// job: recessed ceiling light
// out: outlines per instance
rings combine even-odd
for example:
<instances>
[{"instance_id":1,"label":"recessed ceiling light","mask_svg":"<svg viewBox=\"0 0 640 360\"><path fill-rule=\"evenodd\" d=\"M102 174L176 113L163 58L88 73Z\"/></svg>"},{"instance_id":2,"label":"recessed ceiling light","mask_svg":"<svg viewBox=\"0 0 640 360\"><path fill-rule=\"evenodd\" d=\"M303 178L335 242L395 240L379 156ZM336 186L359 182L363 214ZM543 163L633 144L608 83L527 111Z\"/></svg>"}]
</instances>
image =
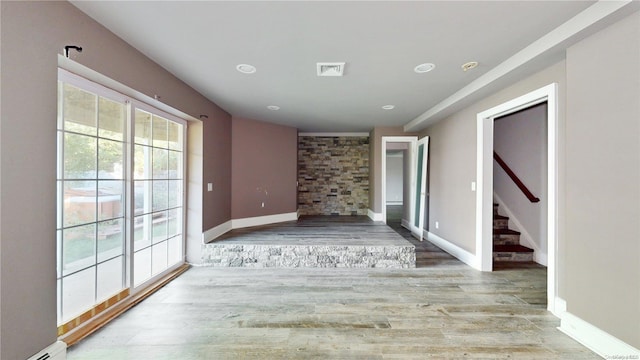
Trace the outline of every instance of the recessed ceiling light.
<instances>
[{"instance_id":1,"label":"recessed ceiling light","mask_svg":"<svg viewBox=\"0 0 640 360\"><path fill-rule=\"evenodd\" d=\"M266 107L270 110L276 111L280 109L280 107L276 105L270 105Z\"/></svg>"},{"instance_id":2,"label":"recessed ceiling light","mask_svg":"<svg viewBox=\"0 0 640 360\"><path fill-rule=\"evenodd\" d=\"M395 106L393 105L386 105L382 106L382 109L387 110L391 110L395 108Z\"/></svg>"},{"instance_id":3,"label":"recessed ceiling light","mask_svg":"<svg viewBox=\"0 0 640 360\"><path fill-rule=\"evenodd\" d=\"M478 62L472 61L473 62L468 62L462 65L462 70L466 72L467 71L475 68L478 66Z\"/></svg>"},{"instance_id":4,"label":"recessed ceiling light","mask_svg":"<svg viewBox=\"0 0 640 360\"><path fill-rule=\"evenodd\" d=\"M431 63L422 63L424 64L417 65L414 69L415 72L418 73L426 73L433 70L435 68L435 64Z\"/></svg>"},{"instance_id":5,"label":"recessed ceiling light","mask_svg":"<svg viewBox=\"0 0 640 360\"><path fill-rule=\"evenodd\" d=\"M256 68L252 65L246 64L240 64L236 66L236 69L240 72L246 74L251 74L256 72Z\"/></svg>"}]
</instances>

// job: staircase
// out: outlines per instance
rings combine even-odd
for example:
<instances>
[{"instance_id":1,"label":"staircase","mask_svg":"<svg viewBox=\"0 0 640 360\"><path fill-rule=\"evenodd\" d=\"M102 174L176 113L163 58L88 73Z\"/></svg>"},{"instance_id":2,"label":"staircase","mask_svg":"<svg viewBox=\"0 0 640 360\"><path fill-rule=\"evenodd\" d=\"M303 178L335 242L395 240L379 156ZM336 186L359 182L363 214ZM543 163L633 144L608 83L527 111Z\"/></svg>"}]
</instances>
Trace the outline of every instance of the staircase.
<instances>
[{"instance_id":1,"label":"staircase","mask_svg":"<svg viewBox=\"0 0 640 360\"><path fill-rule=\"evenodd\" d=\"M520 232L515 231L508 228L508 217L502 216L498 213L499 204L493 203L493 262L533 262L533 249L520 245Z\"/></svg>"}]
</instances>

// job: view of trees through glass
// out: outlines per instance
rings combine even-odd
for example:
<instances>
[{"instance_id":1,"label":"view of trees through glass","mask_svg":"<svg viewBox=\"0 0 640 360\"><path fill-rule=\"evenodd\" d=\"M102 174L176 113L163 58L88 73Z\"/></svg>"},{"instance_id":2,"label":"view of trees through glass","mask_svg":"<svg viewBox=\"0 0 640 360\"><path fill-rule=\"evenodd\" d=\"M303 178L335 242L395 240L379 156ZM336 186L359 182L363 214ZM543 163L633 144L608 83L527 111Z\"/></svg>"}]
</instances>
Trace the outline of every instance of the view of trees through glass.
<instances>
[{"instance_id":1,"label":"view of trees through glass","mask_svg":"<svg viewBox=\"0 0 640 360\"><path fill-rule=\"evenodd\" d=\"M155 114L152 109L141 110L127 102L123 96L114 96L108 91L95 91L96 85L84 79L74 81L65 77L59 81L58 142L58 209L57 213L58 281L58 323L65 323L101 302L131 286L131 273L127 273L128 267L133 273L133 285L137 286L182 260L183 248L183 132L184 125ZM92 85L83 88L84 83Z\"/></svg>"}]
</instances>

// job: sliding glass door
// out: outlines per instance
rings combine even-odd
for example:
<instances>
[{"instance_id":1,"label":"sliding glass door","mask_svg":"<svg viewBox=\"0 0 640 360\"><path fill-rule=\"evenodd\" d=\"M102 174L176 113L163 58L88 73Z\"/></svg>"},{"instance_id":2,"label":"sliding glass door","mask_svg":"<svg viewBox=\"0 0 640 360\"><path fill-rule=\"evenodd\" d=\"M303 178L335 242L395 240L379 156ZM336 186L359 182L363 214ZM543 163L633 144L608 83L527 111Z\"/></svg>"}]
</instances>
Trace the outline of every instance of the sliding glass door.
<instances>
[{"instance_id":1,"label":"sliding glass door","mask_svg":"<svg viewBox=\"0 0 640 360\"><path fill-rule=\"evenodd\" d=\"M125 297L183 262L183 212L185 122L161 111L60 69L58 90L59 98L58 110L57 245L58 323L62 325L80 317L86 318Z\"/></svg>"},{"instance_id":2,"label":"sliding glass door","mask_svg":"<svg viewBox=\"0 0 640 360\"><path fill-rule=\"evenodd\" d=\"M134 114L135 118L134 153L134 222L134 285L138 285L165 270L170 266L182 260L182 227L183 209L182 204L183 172L183 130L180 124L136 107Z\"/></svg>"}]
</instances>

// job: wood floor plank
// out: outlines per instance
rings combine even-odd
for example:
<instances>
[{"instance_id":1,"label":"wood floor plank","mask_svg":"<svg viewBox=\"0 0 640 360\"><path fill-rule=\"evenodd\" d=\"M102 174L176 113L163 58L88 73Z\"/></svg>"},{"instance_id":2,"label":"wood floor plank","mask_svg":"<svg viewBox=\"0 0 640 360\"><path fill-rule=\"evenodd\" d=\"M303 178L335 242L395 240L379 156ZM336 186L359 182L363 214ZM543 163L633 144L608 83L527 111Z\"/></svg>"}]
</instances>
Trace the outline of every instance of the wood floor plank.
<instances>
[{"instance_id":1,"label":"wood floor plank","mask_svg":"<svg viewBox=\"0 0 640 360\"><path fill-rule=\"evenodd\" d=\"M410 269L328 269L306 268L286 269L218 268L194 267L102 329L69 349L68 359L120 359L436 359L600 359L596 355L556 329L560 321L546 310L546 268L539 266L521 268L507 267L491 273L481 273L452 258L436 248L424 245L421 250L434 253L421 267ZM345 221L342 225L358 227ZM320 220L307 226L318 226Z\"/></svg>"}]
</instances>

